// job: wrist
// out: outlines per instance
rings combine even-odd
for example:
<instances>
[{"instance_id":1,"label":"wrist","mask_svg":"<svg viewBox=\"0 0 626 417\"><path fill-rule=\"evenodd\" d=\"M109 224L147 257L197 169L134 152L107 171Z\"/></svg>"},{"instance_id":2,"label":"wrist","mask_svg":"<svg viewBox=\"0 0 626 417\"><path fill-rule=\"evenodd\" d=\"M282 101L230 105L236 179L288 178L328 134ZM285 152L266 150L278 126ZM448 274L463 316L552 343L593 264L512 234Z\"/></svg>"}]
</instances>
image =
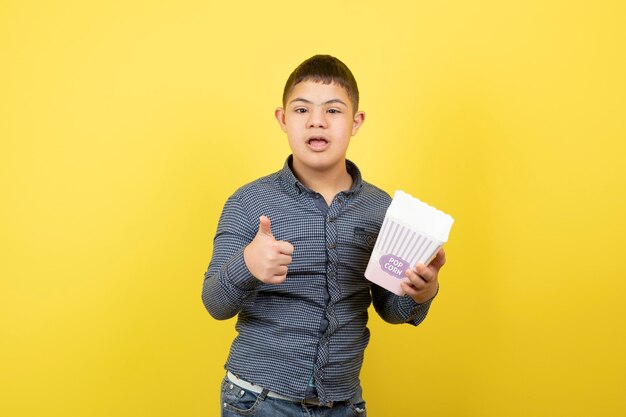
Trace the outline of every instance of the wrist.
<instances>
[{"instance_id":1,"label":"wrist","mask_svg":"<svg viewBox=\"0 0 626 417\"><path fill-rule=\"evenodd\" d=\"M437 295L439 291L439 285L437 282L437 285L434 291L430 291L426 293L422 293L412 299L418 304L425 304L433 300Z\"/></svg>"}]
</instances>

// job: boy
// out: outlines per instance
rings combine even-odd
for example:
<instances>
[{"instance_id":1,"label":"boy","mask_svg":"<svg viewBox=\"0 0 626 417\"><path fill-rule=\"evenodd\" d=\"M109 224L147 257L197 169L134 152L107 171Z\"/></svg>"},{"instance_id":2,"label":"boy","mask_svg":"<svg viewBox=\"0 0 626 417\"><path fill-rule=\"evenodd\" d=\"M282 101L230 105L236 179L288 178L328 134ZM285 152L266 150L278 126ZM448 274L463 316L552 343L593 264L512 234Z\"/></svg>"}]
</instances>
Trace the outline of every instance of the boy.
<instances>
[{"instance_id":1,"label":"boy","mask_svg":"<svg viewBox=\"0 0 626 417\"><path fill-rule=\"evenodd\" d=\"M305 61L289 76L283 94L283 106L275 110L275 117L287 137L292 153L281 170L241 187L227 201L218 224L212 259L205 277L202 296L205 307L215 319L228 319L238 314L237 333L226 364L227 374L222 384L222 416L249 415L261 416L322 415L327 416L366 415L359 379L364 350L369 340L367 308L372 301L378 314L387 322L419 324L425 317L438 288L438 272L445 262L445 255L442 249L428 267L419 264L407 271L402 286L408 296L400 297L366 280L363 275L375 240L391 200L385 192L362 180L359 168L345 158L350 138L357 133L366 115L358 109L358 88L352 73L342 62L332 56L318 55Z\"/></svg>"}]
</instances>

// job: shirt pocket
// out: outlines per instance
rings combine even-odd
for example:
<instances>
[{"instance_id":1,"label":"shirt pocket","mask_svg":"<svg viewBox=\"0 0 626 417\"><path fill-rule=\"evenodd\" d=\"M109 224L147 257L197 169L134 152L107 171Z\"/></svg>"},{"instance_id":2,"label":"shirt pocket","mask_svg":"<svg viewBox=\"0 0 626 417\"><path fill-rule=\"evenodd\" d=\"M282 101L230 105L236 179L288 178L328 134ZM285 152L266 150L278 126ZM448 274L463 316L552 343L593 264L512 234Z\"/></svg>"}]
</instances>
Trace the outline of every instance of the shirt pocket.
<instances>
[{"instance_id":1,"label":"shirt pocket","mask_svg":"<svg viewBox=\"0 0 626 417\"><path fill-rule=\"evenodd\" d=\"M348 276L353 275L359 278L362 278L377 238L380 225L362 220L352 222L349 226L341 227L338 231L338 241L339 257L343 274Z\"/></svg>"}]
</instances>

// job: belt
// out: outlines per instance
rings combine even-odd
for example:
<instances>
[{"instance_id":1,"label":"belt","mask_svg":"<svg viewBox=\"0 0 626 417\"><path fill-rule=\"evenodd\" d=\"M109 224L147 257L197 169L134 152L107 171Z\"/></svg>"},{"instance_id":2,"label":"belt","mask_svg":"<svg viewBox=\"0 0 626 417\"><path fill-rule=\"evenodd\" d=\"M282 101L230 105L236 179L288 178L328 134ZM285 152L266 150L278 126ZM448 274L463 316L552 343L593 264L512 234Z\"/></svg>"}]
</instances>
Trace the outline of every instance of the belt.
<instances>
[{"instance_id":1,"label":"belt","mask_svg":"<svg viewBox=\"0 0 626 417\"><path fill-rule=\"evenodd\" d=\"M227 379L232 383L238 386L243 389L253 392L257 394L260 394L265 390L259 386L246 381L238 377L230 371L227 371ZM271 391L268 391L266 396L271 398L293 402L302 403L309 405L322 405L317 398L306 399L304 400L293 399Z\"/></svg>"}]
</instances>

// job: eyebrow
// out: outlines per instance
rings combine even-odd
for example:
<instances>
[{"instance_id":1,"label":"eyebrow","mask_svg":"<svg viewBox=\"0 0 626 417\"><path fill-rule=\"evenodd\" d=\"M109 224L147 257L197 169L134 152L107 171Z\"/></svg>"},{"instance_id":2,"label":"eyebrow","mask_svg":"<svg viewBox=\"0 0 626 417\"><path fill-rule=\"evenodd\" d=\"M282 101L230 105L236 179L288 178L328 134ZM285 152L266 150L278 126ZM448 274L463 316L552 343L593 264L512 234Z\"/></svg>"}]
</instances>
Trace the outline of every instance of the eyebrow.
<instances>
[{"instance_id":1,"label":"eyebrow","mask_svg":"<svg viewBox=\"0 0 626 417\"><path fill-rule=\"evenodd\" d=\"M331 99L321 104L327 105L328 104L338 103L348 107L347 104L343 101L339 99ZM294 102L298 101L303 102L309 104L314 104L313 102L304 98L299 97L290 101L289 104L291 104Z\"/></svg>"}]
</instances>

